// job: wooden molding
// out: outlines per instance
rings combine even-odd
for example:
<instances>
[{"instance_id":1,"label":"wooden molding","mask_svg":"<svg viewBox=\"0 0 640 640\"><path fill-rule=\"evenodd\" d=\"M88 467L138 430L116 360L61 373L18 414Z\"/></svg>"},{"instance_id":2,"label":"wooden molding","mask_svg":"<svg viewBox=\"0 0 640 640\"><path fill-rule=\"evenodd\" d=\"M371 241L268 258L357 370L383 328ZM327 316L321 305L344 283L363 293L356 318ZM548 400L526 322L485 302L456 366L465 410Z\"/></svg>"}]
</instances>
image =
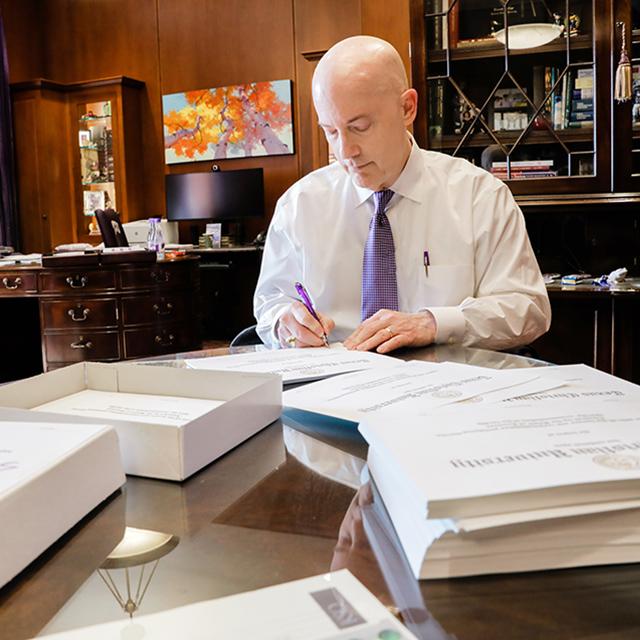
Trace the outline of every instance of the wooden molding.
<instances>
[{"instance_id":1,"label":"wooden molding","mask_svg":"<svg viewBox=\"0 0 640 640\"><path fill-rule=\"evenodd\" d=\"M114 76L112 77L80 82L63 83L43 78L39 78L23 82L13 83L10 85L12 91L24 91L37 89L42 90L48 90L64 92L71 92L84 90L99 87L104 87L114 85L118 85L136 88L141 88L145 86L145 82L125 76Z\"/></svg>"}]
</instances>

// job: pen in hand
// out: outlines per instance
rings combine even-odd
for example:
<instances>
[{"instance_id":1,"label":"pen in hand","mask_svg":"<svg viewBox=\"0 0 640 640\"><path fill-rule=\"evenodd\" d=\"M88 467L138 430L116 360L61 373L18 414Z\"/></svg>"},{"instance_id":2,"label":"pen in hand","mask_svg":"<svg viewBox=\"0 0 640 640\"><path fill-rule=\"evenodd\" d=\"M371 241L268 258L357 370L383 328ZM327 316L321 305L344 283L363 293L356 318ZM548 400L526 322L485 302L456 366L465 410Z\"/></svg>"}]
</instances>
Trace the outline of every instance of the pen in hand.
<instances>
[{"instance_id":1,"label":"pen in hand","mask_svg":"<svg viewBox=\"0 0 640 640\"><path fill-rule=\"evenodd\" d=\"M316 311L315 310L310 297L303 284L297 281L294 286L297 292L300 297L302 302L309 312L322 326L322 323ZM324 343L328 348L329 344L327 335L323 330L323 340Z\"/></svg>"}]
</instances>

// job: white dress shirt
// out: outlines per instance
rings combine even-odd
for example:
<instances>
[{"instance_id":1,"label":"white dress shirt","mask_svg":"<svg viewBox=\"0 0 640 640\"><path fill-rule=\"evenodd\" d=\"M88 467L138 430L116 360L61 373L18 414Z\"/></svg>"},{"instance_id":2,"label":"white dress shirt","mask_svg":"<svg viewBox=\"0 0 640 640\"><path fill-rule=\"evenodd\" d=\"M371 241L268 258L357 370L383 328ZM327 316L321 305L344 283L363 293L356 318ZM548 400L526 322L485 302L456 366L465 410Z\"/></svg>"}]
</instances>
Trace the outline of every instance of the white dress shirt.
<instances>
[{"instance_id":1,"label":"white dress shirt","mask_svg":"<svg viewBox=\"0 0 640 640\"><path fill-rule=\"evenodd\" d=\"M410 156L400 176L390 188L395 192L387 210L394 238L400 311L413 312L429 309L437 323L436 342L491 348L505 348L530 342L547 330L550 323L550 307L546 290L526 232L523 216L507 186L484 170L460 158L421 149L413 141ZM254 310L258 323L258 333L266 344L277 345L274 329L278 319L290 303L298 298L293 284L298 280L306 286L318 311L335 320L336 326L329 339L344 340L360 323L363 252L374 207L372 190L356 186L337 162L304 176L279 199L266 239L262 264L254 299ZM424 267L424 251L429 253L430 266Z\"/></svg>"}]
</instances>

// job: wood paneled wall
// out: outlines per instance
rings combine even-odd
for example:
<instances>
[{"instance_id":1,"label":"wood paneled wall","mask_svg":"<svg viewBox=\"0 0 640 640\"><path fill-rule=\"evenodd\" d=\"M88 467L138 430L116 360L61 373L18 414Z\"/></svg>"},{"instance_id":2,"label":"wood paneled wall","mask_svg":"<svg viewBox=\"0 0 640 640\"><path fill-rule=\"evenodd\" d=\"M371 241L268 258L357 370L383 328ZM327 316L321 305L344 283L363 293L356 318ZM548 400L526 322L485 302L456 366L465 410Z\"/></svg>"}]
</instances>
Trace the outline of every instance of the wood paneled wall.
<instances>
[{"instance_id":1,"label":"wood paneled wall","mask_svg":"<svg viewBox=\"0 0 640 640\"><path fill-rule=\"evenodd\" d=\"M147 215L164 213L164 173L203 170L200 164L164 165L161 96L166 93L263 80L293 79L295 99L294 111L296 155L230 160L221 163L229 168L263 167L265 172L265 198L269 217L281 193L312 167L308 158L323 159L324 142L318 138L310 95L310 77L318 58L309 53L322 52L343 37L367 32L390 40L399 50L409 69L408 47L409 37L408 0L257 0L20 0L0 0L7 35L11 82L41 77L66 83L119 75L125 75L144 81L146 89L142 107L144 158L144 189ZM256 233L265 221L257 222L247 233Z\"/></svg>"}]
</instances>

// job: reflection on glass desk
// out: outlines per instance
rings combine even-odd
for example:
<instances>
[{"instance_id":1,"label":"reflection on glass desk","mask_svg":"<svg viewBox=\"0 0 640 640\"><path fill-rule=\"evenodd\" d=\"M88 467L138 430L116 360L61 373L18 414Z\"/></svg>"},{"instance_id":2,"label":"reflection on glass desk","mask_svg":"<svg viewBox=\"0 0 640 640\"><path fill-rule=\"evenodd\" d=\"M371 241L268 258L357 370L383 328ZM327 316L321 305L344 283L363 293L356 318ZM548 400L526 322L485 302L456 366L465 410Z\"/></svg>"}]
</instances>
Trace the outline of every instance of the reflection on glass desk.
<instances>
[{"instance_id":1,"label":"reflection on glass desk","mask_svg":"<svg viewBox=\"0 0 640 640\"><path fill-rule=\"evenodd\" d=\"M385 511L368 477L365 463L366 447L354 424L285 409L283 417L182 484L129 476L125 489L96 510L0 592L0 638L16 640L119 619L124 628L135 623L136 616L345 568L361 580L384 604L400 614L410 629L421 639L484 640L495 638L640 638L640 566L630 565L418 582L411 575ZM156 565L150 582L143 579L144 598L136 598L139 564L131 572L131 590L137 609L130 614L99 575L111 563L125 526L163 534L177 543L160 556L141 556L147 572ZM471 349L436 348L408 352L404 356L440 360L449 359L496 367L530 367L543 363L510 355ZM123 596L122 574L114 577ZM187 357L183 354L171 359L174 364ZM204 355L227 353L221 349Z\"/></svg>"}]
</instances>

